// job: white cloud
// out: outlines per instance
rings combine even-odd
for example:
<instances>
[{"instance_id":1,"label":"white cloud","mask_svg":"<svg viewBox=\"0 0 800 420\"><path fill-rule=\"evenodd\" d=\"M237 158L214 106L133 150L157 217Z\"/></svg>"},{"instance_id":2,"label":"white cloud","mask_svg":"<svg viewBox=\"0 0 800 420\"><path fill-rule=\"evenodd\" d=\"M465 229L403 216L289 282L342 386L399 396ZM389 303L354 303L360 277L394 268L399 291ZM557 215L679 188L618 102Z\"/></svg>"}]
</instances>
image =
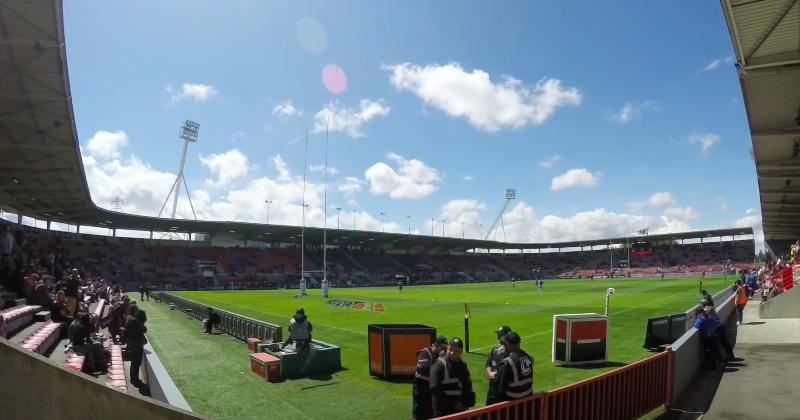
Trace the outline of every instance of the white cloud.
<instances>
[{"instance_id":1,"label":"white cloud","mask_svg":"<svg viewBox=\"0 0 800 420\"><path fill-rule=\"evenodd\" d=\"M564 173L555 177L551 181L551 190L556 191L576 187L593 187L597 185L599 181L600 176L599 172L594 174L583 168L579 168L577 169L571 169Z\"/></svg>"},{"instance_id":2,"label":"white cloud","mask_svg":"<svg viewBox=\"0 0 800 420\"><path fill-rule=\"evenodd\" d=\"M112 208L111 202L118 197L123 200L122 211L130 213L151 216L157 216L176 178L176 174L156 170L149 165L132 156L124 160L117 159L107 162L101 162L94 155L82 153L82 158L92 199L99 207ZM179 199L177 218L191 218L192 216L186 196L184 192ZM166 213L171 215L171 209L165 209Z\"/></svg>"},{"instance_id":3,"label":"white cloud","mask_svg":"<svg viewBox=\"0 0 800 420\"><path fill-rule=\"evenodd\" d=\"M662 217L664 217L668 220L672 220L686 222L697 219L701 216L696 210L691 207L671 207L664 210Z\"/></svg>"},{"instance_id":4,"label":"white cloud","mask_svg":"<svg viewBox=\"0 0 800 420\"><path fill-rule=\"evenodd\" d=\"M390 152L386 157L397 164L397 170L382 161L373 165L365 171L365 177L370 185L370 193L377 195L388 194L391 198L400 199L418 199L426 197L438 189L437 183L442 180L442 175L437 169L429 167L422 161L415 159L408 159Z\"/></svg>"},{"instance_id":5,"label":"white cloud","mask_svg":"<svg viewBox=\"0 0 800 420\"><path fill-rule=\"evenodd\" d=\"M219 220L249 222L266 222L266 200L271 200L270 213L270 223L300 226L302 219L302 208L303 180L301 175L295 174L279 154L269 161L276 175L247 180L243 188L226 190L219 193L202 188L191 190L192 201L199 220ZM87 150L82 150L82 157L92 198L99 207L112 208L111 202L118 197L122 199L122 212L151 216L157 216L175 180L176 174L157 170L133 156L101 162ZM324 220L323 197L324 185L307 179L306 186L306 226L322 227ZM379 231L382 224L379 219L364 211L357 211L357 229ZM185 191L181 192L177 210L177 218L192 220L193 216ZM384 227L385 232L407 232L406 220L401 223L393 222L387 217ZM336 226L336 211L328 210L327 227ZM343 225L352 220L352 211L342 213L341 221ZM171 212L171 200L164 213L168 216ZM358 183L358 178L352 178Z\"/></svg>"},{"instance_id":6,"label":"white cloud","mask_svg":"<svg viewBox=\"0 0 800 420\"><path fill-rule=\"evenodd\" d=\"M539 161L538 164L542 169L548 169L553 167L556 163L562 159L563 158L559 155L554 155L544 160Z\"/></svg>"},{"instance_id":7,"label":"white cloud","mask_svg":"<svg viewBox=\"0 0 800 420\"><path fill-rule=\"evenodd\" d=\"M272 114L284 118L288 118L298 116L302 116L304 112L300 109L295 107L290 100L277 104L273 109Z\"/></svg>"},{"instance_id":8,"label":"white cloud","mask_svg":"<svg viewBox=\"0 0 800 420\"><path fill-rule=\"evenodd\" d=\"M503 216L507 238L508 242L557 242L575 240L584 240L617 237L624 237L639 229L647 227L652 229L661 227L662 223L657 217L610 212L602 208L581 212L568 217L549 215L537 218L534 210L524 202L520 202ZM498 240L503 240L503 233L501 229L497 229L491 237Z\"/></svg>"},{"instance_id":9,"label":"white cloud","mask_svg":"<svg viewBox=\"0 0 800 420\"><path fill-rule=\"evenodd\" d=\"M462 176L462 179L466 182L470 182L474 180L476 178L472 175L470 174L466 174Z\"/></svg>"},{"instance_id":10,"label":"white cloud","mask_svg":"<svg viewBox=\"0 0 800 420\"><path fill-rule=\"evenodd\" d=\"M179 91L174 90L171 85L167 87L167 91L170 95L172 102L179 102L185 100L190 100L196 102L204 102L212 96L216 95L218 92L212 85L184 83Z\"/></svg>"},{"instance_id":11,"label":"white cloud","mask_svg":"<svg viewBox=\"0 0 800 420\"><path fill-rule=\"evenodd\" d=\"M338 101L332 102L315 114L313 132L318 133L324 133L327 125L329 132L345 132L351 137L355 138L364 136L361 129L364 124L377 117L384 117L389 114L390 108L382 101L373 101L368 99L364 99L360 101L358 110L356 110L342 106Z\"/></svg>"},{"instance_id":12,"label":"white cloud","mask_svg":"<svg viewBox=\"0 0 800 420\"><path fill-rule=\"evenodd\" d=\"M366 182L356 177L348 176L341 180L338 185L338 190L343 193L346 198L351 198L358 193L362 192L362 186Z\"/></svg>"},{"instance_id":13,"label":"white cloud","mask_svg":"<svg viewBox=\"0 0 800 420\"><path fill-rule=\"evenodd\" d=\"M323 164L315 164L309 166L309 170L312 172L324 172L325 170L325 165ZM339 171L337 168L329 166L327 171L329 175L335 175L339 173Z\"/></svg>"},{"instance_id":14,"label":"white cloud","mask_svg":"<svg viewBox=\"0 0 800 420\"><path fill-rule=\"evenodd\" d=\"M207 156L200 155L199 158L202 164L209 168L212 174L216 176L216 180L207 179L206 183L211 186L218 187L223 186L236 179L246 176L248 171L248 165L246 156L237 149L233 149L224 153L214 154Z\"/></svg>"},{"instance_id":15,"label":"white cloud","mask_svg":"<svg viewBox=\"0 0 800 420\"><path fill-rule=\"evenodd\" d=\"M696 143L700 145L702 154L706 154L713 145L720 141L720 136L716 134L712 133L698 134L694 133L689 136L690 143Z\"/></svg>"},{"instance_id":16,"label":"white cloud","mask_svg":"<svg viewBox=\"0 0 800 420\"><path fill-rule=\"evenodd\" d=\"M669 192L656 192L648 198L648 204L652 207L660 207L664 208L675 207L677 204Z\"/></svg>"},{"instance_id":17,"label":"white cloud","mask_svg":"<svg viewBox=\"0 0 800 420\"><path fill-rule=\"evenodd\" d=\"M120 150L128 144L128 137L126 133L122 131L109 132L101 130L95 133L88 141L87 148L90 154L102 159L117 158L120 156Z\"/></svg>"},{"instance_id":18,"label":"white cloud","mask_svg":"<svg viewBox=\"0 0 800 420\"><path fill-rule=\"evenodd\" d=\"M448 202L441 207L439 216L433 220L433 226L430 219L425 220L425 231L430 234L432 226L434 235L442 235L442 219L444 222L445 236L454 237L462 237L462 232L465 238L479 238L481 231L481 225L480 213L486 209L486 204L470 199L456 199ZM485 225L482 229L489 229Z\"/></svg>"},{"instance_id":19,"label":"white cloud","mask_svg":"<svg viewBox=\"0 0 800 420\"><path fill-rule=\"evenodd\" d=\"M651 100L644 100L646 101L634 102L629 101L625 103L621 109L612 115L613 120L619 123L626 123L632 120L637 120L641 119L641 116L644 111L658 110L658 102Z\"/></svg>"},{"instance_id":20,"label":"white cloud","mask_svg":"<svg viewBox=\"0 0 800 420\"><path fill-rule=\"evenodd\" d=\"M397 90L412 92L427 104L437 107L452 117L466 118L474 127L491 132L508 128L516 129L529 124L539 125L545 122L559 107L580 105L582 97L578 89L574 87L563 87L559 79L542 79L533 86L526 86L521 81L509 76L502 76L502 83L494 83L487 72L477 69L467 72L457 63L421 66L407 63L383 67L391 73L390 81Z\"/></svg>"},{"instance_id":21,"label":"white cloud","mask_svg":"<svg viewBox=\"0 0 800 420\"><path fill-rule=\"evenodd\" d=\"M722 61L723 60L718 59L714 59L703 68L703 71L711 71L717 69L721 65Z\"/></svg>"},{"instance_id":22,"label":"white cloud","mask_svg":"<svg viewBox=\"0 0 800 420\"><path fill-rule=\"evenodd\" d=\"M718 58L714 59L704 66L698 73L712 71L720 68L723 63L727 64L731 64L735 61L733 55L729 54L722 58Z\"/></svg>"},{"instance_id":23,"label":"white cloud","mask_svg":"<svg viewBox=\"0 0 800 420\"><path fill-rule=\"evenodd\" d=\"M753 228L756 251L757 252L764 249L764 237L761 213L756 209L750 208L746 210L745 215L734 222L734 226L738 228L747 227L751 227Z\"/></svg>"}]
</instances>

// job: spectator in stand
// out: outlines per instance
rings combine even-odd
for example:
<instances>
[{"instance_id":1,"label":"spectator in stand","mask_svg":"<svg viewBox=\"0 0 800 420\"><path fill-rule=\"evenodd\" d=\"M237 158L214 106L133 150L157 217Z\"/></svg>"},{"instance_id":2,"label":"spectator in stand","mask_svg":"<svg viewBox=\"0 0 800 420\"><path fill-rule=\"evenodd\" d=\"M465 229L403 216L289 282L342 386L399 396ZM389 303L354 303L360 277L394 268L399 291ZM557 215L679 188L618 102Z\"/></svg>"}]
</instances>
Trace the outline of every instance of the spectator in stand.
<instances>
[{"instance_id":1,"label":"spectator in stand","mask_svg":"<svg viewBox=\"0 0 800 420\"><path fill-rule=\"evenodd\" d=\"M57 294L56 300L51 307L51 319L56 322L66 322L64 323L72 322L72 318L69 314L68 306L66 300L65 296L64 291L58 291Z\"/></svg>"},{"instance_id":2,"label":"spectator in stand","mask_svg":"<svg viewBox=\"0 0 800 420\"><path fill-rule=\"evenodd\" d=\"M50 307L50 296L49 291L43 280L39 279L34 289L31 301L31 304L46 307Z\"/></svg>"},{"instance_id":3,"label":"spectator in stand","mask_svg":"<svg viewBox=\"0 0 800 420\"><path fill-rule=\"evenodd\" d=\"M139 372L143 356L143 347L147 342L145 334L147 330L141 321L138 315L138 307L134 304L131 305L131 314L127 316L124 331L124 340L126 344L126 349L130 359L130 370L129 375L131 384L138 388L144 385L139 378Z\"/></svg>"},{"instance_id":4,"label":"spectator in stand","mask_svg":"<svg viewBox=\"0 0 800 420\"><path fill-rule=\"evenodd\" d=\"M747 299L751 298L755 293L758 287L757 284L757 277L754 273L748 272L745 280L745 284L747 293Z\"/></svg>"},{"instance_id":5,"label":"spectator in stand","mask_svg":"<svg viewBox=\"0 0 800 420\"><path fill-rule=\"evenodd\" d=\"M121 340L123 329L124 328L129 308L129 296L124 296L115 302L110 309L110 313L109 332L113 341L117 343L118 337Z\"/></svg>"},{"instance_id":6,"label":"spectator in stand","mask_svg":"<svg viewBox=\"0 0 800 420\"><path fill-rule=\"evenodd\" d=\"M84 355L86 358L83 365L83 371L89 373L97 372L99 371L105 373L107 370L107 362L104 349L101 343L92 341L92 328L89 314L85 312L80 312L68 328L68 336L74 352Z\"/></svg>"},{"instance_id":7,"label":"spectator in stand","mask_svg":"<svg viewBox=\"0 0 800 420\"><path fill-rule=\"evenodd\" d=\"M80 278L77 268L73 268L71 272L66 281L65 293L69 312L70 316L73 316L78 307L78 300L80 285Z\"/></svg>"}]
</instances>

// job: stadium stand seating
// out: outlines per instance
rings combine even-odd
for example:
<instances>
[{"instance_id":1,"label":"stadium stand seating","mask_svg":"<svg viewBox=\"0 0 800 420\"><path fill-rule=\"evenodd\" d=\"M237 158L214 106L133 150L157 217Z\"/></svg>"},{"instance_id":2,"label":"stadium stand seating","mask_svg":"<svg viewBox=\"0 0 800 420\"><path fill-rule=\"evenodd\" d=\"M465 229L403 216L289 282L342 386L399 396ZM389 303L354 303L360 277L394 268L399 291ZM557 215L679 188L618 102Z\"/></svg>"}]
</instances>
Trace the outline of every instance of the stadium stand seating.
<instances>
[{"instance_id":1,"label":"stadium stand seating","mask_svg":"<svg viewBox=\"0 0 800 420\"><path fill-rule=\"evenodd\" d=\"M627 276L636 277L709 273L752 268L754 248L752 239L722 242L653 244L651 256L629 256L623 248L562 252L521 253L465 253L458 255L415 254L404 252L391 253L366 249L330 248L327 254L329 278L335 286L395 284L398 276L408 276L413 284L449 283L533 278L533 270L541 270L539 275L549 278L582 278L606 276ZM299 248L293 245L282 247L209 246L207 242L121 238L59 232L47 232L40 229L16 226L24 231L31 251L43 257L42 262L52 271L56 254L62 259L61 265L79 267L85 272L105 278L119 279L127 289L134 289L143 284L158 286L166 284L175 289L191 289L211 287L242 288L272 288L293 286L299 278L301 259ZM321 270L324 259L320 248L307 248L305 252L305 270ZM310 286L318 286L321 276L314 274Z\"/></svg>"}]
</instances>

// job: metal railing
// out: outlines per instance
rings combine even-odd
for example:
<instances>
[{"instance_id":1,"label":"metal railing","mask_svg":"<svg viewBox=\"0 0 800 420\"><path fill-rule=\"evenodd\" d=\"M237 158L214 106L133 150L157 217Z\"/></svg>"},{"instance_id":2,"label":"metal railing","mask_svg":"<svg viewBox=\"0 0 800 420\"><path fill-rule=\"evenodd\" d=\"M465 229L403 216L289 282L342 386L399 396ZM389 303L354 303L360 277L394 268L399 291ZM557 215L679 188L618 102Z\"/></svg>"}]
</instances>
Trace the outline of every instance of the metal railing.
<instances>
[{"instance_id":1,"label":"metal railing","mask_svg":"<svg viewBox=\"0 0 800 420\"><path fill-rule=\"evenodd\" d=\"M584 419L634 419L665 405L670 398L671 386L671 353L666 351L631 364L579 382L549 391L535 394L520 400L503 402L464 412L437 418L441 420L484 420L495 419L500 420L523 419L537 420Z\"/></svg>"},{"instance_id":2,"label":"metal railing","mask_svg":"<svg viewBox=\"0 0 800 420\"><path fill-rule=\"evenodd\" d=\"M282 327L277 325L242 316L237 314L216 308L213 309L219 314L221 321L217 328L230 335L244 341L251 337L256 337L263 340L268 339L275 341L282 341ZM203 304L165 292L157 292L161 302L175 305L179 310L196 319L201 320L207 316L209 305Z\"/></svg>"}]
</instances>

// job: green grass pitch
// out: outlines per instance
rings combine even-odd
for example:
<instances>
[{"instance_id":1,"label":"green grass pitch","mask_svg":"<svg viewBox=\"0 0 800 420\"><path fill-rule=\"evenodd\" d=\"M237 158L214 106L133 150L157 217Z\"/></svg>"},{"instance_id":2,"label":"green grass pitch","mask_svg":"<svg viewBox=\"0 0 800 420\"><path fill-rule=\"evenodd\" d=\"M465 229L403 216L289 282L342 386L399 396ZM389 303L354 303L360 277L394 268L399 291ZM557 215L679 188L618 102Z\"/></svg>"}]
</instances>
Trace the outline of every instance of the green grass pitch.
<instances>
[{"instance_id":1,"label":"green grass pitch","mask_svg":"<svg viewBox=\"0 0 800 420\"><path fill-rule=\"evenodd\" d=\"M411 383L375 379L368 374L367 347L367 323L420 323L435 326L440 335L463 337L464 301L469 302L472 315L470 324L471 352L464 356L470 368L475 390L482 406L487 387L483 366L487 352L495 342L494 330L501 325L509 325L523 337L522 347L535 357L534 391L547 390L607 371L612 367L575 368L555 366L551 361L552 320L553 314L594 312L602 314L606 287L615 287L610 306L609 361L618 366L648 356L650 352L642 348L647 318L684 311L699 301L698 278L646 279L548 280L540 292L531 281L516 282L515 288L508 282L405 287L401 293L396 287L382 288L332 289L329 297L385 304L385 312L372 312L329 306L315 289L306 298L293 298L294 290L256 291L180 292L181 296L246 316L285 326L297 307L304 307L314 326L314 338L341 346L343 370L324 378L291 380L280 383L265 383L249 371L249 359L245 344L226 335L204 336L198 322L153 301L141 303L148 314L148 336L167 369L191 406L198 413L221 418L262 418L283 415L298 418L410 418ZM725 287L733 279L708 276L704 285L712 294Z\"/></svg>"}]
</instances>

